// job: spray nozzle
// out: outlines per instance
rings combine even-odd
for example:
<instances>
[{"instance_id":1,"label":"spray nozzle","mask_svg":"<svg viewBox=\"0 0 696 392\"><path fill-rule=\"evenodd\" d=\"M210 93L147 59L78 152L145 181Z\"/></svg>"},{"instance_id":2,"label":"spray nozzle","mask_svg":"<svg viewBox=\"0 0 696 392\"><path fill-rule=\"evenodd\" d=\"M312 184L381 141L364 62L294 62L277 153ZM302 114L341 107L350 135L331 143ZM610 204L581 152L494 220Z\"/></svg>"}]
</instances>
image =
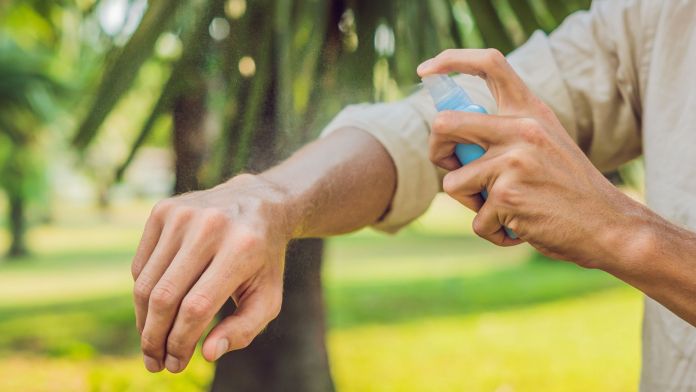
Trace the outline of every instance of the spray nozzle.
<instances>
[{"instance_id":1,"label":"spray nozzle","mask_svg":"<svg viewBox=\"0 0 696 392\"><path fill-rule=\"evenodd\" d=\"M437 74L423 77L422 80L424 85L428 90L435 103L446 101L456 94L460 104L465 104L469 105L473 103L464 90L450 77L444 74Z\"/></svg>"}]
</instances>

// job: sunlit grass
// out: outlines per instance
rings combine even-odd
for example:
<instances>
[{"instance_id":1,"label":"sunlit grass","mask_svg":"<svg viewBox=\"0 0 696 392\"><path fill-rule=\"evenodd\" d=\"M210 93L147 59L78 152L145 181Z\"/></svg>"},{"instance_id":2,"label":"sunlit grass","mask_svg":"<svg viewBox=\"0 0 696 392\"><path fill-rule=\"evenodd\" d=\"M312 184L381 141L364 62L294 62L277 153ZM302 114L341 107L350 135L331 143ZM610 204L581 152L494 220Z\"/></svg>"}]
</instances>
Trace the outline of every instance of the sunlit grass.
<instances>
[{"instance_id":1,"label":"sunlit grass","mask_svg":"<svg viewBox=\"0 0 696 392\"><path fill-rule=\"evenodd\" d=\"M390 325L375 325L334 331L329 337L335 378L340 391L579 391L624 391L637 390L639 359L640 296L633 290L621 288L599 294L499 312L485 312L468 316L448 316Z\"/></svg>"},{"instance_id":2,"label":"sunlit grass","mask_svg":"<svg viewBox=\"0 0 696 392\"><path fill-rule=\"evenodd\" d=\"M336 383L341 391L444 391L635 390L639 357L638 334L641 296L603 272L583 270L571 264L535 259L530 247L498 248L470 235L471 215L447 200L438 200L438 207L399 235L388 238L368 230L330 241L324 273L329 311L329 348ZM197 354L191 368L181 375L151 375L142 368L132 311L129 263L151 202L119 206L106 217L73 205L62 209L54 226L40 226L31 232L32 256L23 261L0 263L0 391L72 391L89 390L110 391L205 390L213 369Z\"/></svg>"},{"instance_id":3,"label":"sunlit grass","mask_svg":"<svg viewBox=\"0 0 696 392\"><path fill-rule=\"evenodd\" d=\"M104 355L89 359L71 358L49 358L42 356L17 355L2 360L0 368L0 390L29 392L38 391L88 391L115 392L130 391L134 392L149 391L165 391L184 392L205 390L212 377L213 367L198 356L193 358L185 373L176 375L167 373L151 374L145 370L139 357L133 355L116 357Z\"/></svg>"}]
</instances>

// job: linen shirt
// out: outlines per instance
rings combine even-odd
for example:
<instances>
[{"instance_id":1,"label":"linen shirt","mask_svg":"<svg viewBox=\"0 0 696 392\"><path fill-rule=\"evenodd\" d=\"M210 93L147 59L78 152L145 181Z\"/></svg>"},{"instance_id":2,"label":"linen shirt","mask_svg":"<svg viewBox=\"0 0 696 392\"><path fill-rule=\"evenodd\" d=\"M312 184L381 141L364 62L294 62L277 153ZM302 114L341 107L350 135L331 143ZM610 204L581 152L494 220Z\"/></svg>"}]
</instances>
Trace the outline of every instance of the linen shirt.
<instances>
[{"instance_id":1,"label":"linen shirt","mask_svg":"<svg viewBox=\"0 0 696 392\"><path fill-rule=\"evenodd\" d=\"M566 129L599 170L607 172L642 154L645 162L646 202L651 209L676 224L696 230L696 0L595 0L591 9L571 15L550 36L537 31L527 43L509 55L508 60L533 92L552 108ZM343 127L358 128L370 133L383 144L393 160L397 171L397 187L389 210L375 228L392 233L422 214L440 190L443 171L437 169L428 159L428 133L435 114L433 101L421 90L401 102L349 105L325 128L323 136ZM696 329L647 296L645 300L642 340L643 363L641 375L641 391L696 391ZM484 82L476 77L460 75L454 79L470 93L474 101L495 114L495 103Z\"/></svg>"}]
</instances>

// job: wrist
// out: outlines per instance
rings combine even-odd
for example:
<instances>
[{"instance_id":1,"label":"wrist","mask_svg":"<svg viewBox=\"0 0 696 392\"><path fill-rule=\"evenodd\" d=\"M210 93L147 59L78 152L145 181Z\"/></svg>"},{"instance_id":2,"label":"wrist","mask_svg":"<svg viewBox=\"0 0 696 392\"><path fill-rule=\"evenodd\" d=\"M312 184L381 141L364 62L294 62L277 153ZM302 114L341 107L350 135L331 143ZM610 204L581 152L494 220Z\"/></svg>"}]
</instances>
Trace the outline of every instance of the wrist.
<instances>
[{"instance_id":1,"label":"wrist","mask_svg":"<svg viewBox=\"0 0 696 392\"><path fill-rule=\"evenodd\" d=\"M610 224L610 229L605 237L602 248L606 250L607 255L601 269L618 276L640 274L646 269L646 264L650 263L659 238L656 233L655 226L655 214L646 207L624 195L626 200L614 220Z\"/></svg>"},{"instance_id":2,"label":"wrist","mask_svg":"<svg viewBox=\"0 0 696 392\"><path fill-rule=\"evenodd\" d=\"M268 229L281 237L286 242L297 236L301 223L301 215L295 205L296 204L289 189L259 174L245 174L235 176L219 186L225 188L228 195L237 199L241 198L245 200L242 204L257 212L268 225Z\"/></svg>"}]
</instances>

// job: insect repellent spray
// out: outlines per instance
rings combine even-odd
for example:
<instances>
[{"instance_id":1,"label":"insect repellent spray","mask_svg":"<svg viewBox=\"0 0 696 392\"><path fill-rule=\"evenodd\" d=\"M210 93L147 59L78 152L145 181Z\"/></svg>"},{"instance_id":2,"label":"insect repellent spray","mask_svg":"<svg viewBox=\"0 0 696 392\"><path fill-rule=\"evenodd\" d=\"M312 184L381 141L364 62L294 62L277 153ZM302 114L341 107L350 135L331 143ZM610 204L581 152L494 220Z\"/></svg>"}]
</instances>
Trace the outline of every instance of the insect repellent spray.
<instances>
[{"instance_id":1,"label":"insect repellent spray","mask_svg":"<svg viewBox=\"0 0 696 392\"><path fill-rule=\"evenodd\" d=\"M462 88L449 76L440 74L436 75L427 76L422 79L423 83L429 92L435 104L437 111L451 110L487 114L486 110L473 102L463 88ZM475 144L458 144L455 148L455 155L461 164L465 165L481 157L486 152L483 148ZM511 230L506 227L505 230L508 236L513 239L517 238L516 234ZM487 191L484 189L481 194L484 199L487 199Z\"/></svg>"}]
</instances>

